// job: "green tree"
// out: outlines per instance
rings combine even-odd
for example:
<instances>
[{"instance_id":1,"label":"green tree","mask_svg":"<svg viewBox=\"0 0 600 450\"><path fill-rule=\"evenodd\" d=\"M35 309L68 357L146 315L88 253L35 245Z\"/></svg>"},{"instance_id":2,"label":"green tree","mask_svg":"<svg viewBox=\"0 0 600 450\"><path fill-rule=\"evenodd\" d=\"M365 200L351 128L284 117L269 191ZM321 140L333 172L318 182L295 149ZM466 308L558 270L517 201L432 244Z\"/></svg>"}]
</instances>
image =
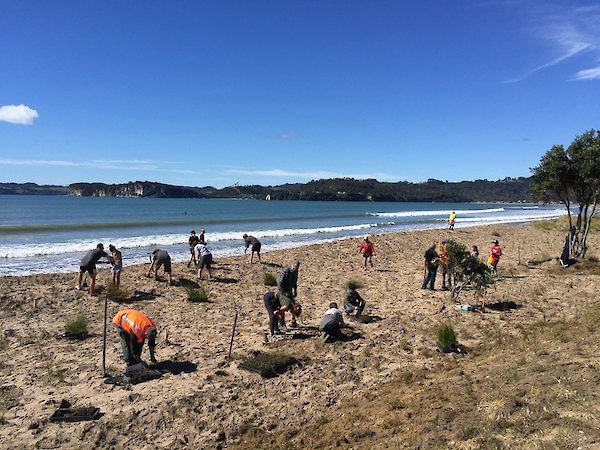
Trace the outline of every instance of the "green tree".
<instances>
[{"instance_id":1,"label":"green tree","mask_svg":"<svg viewBox=\"0 0 600 450\"><path fill-rule=\"evenodd\" d=\"M482 296L484 292L494 281L493 275L491 269L482 261L477 257L471 256L465 245L453 240L447 240L446 247L443 258L448 272L452 299L456 301L464 288L468 286L474 289L477 296Z\"/></svg>"},{"instance_id":2,"label":"green tree","mask_svg":"<svg viewBox=\"0 0 600 450\"><path fill-rule=\"evenodd\" d=\"M576 257L584 257L587 250L586 242L592 220L595 214L600 190L600 132L592 130L576 137L566 151L562 145L555 145L541 158L540 165L532 169L534 179L532 185L534 197L547 201L557 199L564 203L567 210L570 230L570 253ZM578 205L576 220L573 224L572 207L573 203Z\"/></svg>"}]
</instances>

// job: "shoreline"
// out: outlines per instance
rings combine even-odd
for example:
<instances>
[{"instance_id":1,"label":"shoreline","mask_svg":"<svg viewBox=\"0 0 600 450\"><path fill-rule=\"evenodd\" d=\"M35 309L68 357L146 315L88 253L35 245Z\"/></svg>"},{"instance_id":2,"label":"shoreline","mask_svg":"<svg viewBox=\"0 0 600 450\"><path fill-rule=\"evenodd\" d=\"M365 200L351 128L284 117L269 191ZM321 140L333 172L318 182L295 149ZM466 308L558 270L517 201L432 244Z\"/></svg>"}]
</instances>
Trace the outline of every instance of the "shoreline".
<instances>
[{"instance_id":1,"label":"shoreline","mask_svg":"<svg viewBox=\"0 0 600 450\"><path fill-rule=\"evenodd\" d=\"M314 245L318 245L330 243L340 240L355 239L365 235L377 235L384 236L397 233L401 233L434 230L443 230L447 229L447 223L437 225L433 224L429 226L414 228L408 228L405 230L391 230L387 232L376 233L369 233L366 231L376 231L376 228L364 229L359 233L346 236L309 240L307 241L292 241L282 242L274 246L270 245L263 245L263 249L262 253L266 254L270 252L294 249ZM181 245L153 246L146 247L148 256L153 248L161 248L169 252L173 263L182 262L186 262L189 255L187 245L183 242ZM526 225L534 222L538 220L551 220L562 216L553 217L549 218L543 218L532 220L513 219L485 224L476 223L472 224L468 222L460 224L460 219L455 227L457 231L461 229L484 226L505 225ZM240 244L239 248L235 247L223 249L213 250L213 254L215 258L219 258L238 257L243 255L242 248L244 244ZM23 276L49 274L63 274L76 273L78 269L77 263L75 269L53 270L43 270L26 274L8 275L0 274L0 279L13 276ZM128 248L121 248L124 252L123 268L125 268L147 263L142 261L145 257L135 257L136 261L129 263L127 261L127 252ZM140 248L134 248L136 254L140 254ZM7 257L3 259L8 261L14 259ZM31 258L25 258L25 261L35 259ZM104 247L108 248L108 242L106 242ZM72 256L68 259L73 260Z\"/></svg>"},{"instance_id":2,"label":"shoreline","mask_svg":"<svg viewBox=\"0 0 600 450\"><path fill-rule=\"evenodd\" d=\"M243 255L217 259L214 281L200 280L210 296L206 303L189 303L184 290L197 276L181 262L173 263L174 287L144 276L149 264L125 267L121 280L122 288L144 294L129 302L108 302L108 317L125 308L139 309L156 321L159 330L157 360L193 364L195 370L173 374L125 389L104 384L101 371L104 295L110 272L101 268L96 281L101 296L92 297L75 289L75 273L3 277L0 286L0 333L2 348L0 371L3 377L0 436L3 442L16 442L23 446L71 447L77 443L85 448L108 446L126 447L133 438L140 448L245 448L242 439L285 434L285 430L301 431L324 416L340 417L351 404L367 406L388 384L407 373L436 373L436 367L453 361L437 352L432 329L440 322L453 322L461 344L476 349L498 336L521 336L521 329L540 321L542 308L545 320L566 320L596 301L598 282L574 271L561 272L554 259L535 267L522 265L544 254L559 257L565 233L540 229L532 225L493 225L372 235L375 268L363 274L357 249L360 239L353 238L263 253L263 264L248 264ZM500 280L488 294L488 303L514 301L520 308L506 312L491 310L482 315L455 310L447 292L421 290L424 252L430 242L450 237L467 245L477 244L484 259L493 239L499 239L504 253L499 265ZM281 341L263 344L268 321L261 295L273 288L263 285L263 273L276 274L295 259L299 260L298 300L303 306L298 339L291 330ZM356 340L325 345L316 338L315 329L330 301L341 303L344 283L351 279L361 282L358 290L367 303L368 323L353 323ZM266 380L237 366L243 358L255 352L287 352L302 363L276 378ZM76 405L93 404L105 414L100 420L59 426L46 421L63 398ZM78 343L54 338L64 331L65 322L82 310L90 320L91 337ZM116 333L109 327L107 342L107 371L114 376L124 369ZM395 441L375 421L373 426L382 437L376 449ZM477 351L458 362L470 374L469 364L478 364ZM231 359L227 359L235 314L239 314ZM598 234L589 237L589 248L598 249ZM415 385L412 394L425 392L423 386ZM250 423L258 435L246 435ZM416 415L404 420L412 428ZM471 302L472 294L465 293L462 301ZM440 273L435 287L440 288Z\"/></svg>"}]
</instances>

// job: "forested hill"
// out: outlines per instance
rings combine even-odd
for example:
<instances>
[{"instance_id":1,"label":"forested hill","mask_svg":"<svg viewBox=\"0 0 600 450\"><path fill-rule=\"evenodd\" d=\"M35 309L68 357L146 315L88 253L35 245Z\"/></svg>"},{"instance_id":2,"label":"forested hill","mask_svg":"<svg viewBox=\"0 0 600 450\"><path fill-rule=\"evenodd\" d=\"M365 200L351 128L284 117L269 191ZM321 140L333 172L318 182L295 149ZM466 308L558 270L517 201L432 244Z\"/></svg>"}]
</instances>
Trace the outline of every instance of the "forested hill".
<instances>
[{"instance_id":1,"label":"forested hill","mask_svg":"<svg viewBox=\"0 0 600 450\"><path fill-rule=\"evenodd\" d=\"M0 194L53 194L79 196L180 198L247 198L264 199L268 196L273 200L359 201L458 202L524 202L533 201L531 190L531 177L514 179L510 178L496 181L481 180L453 183L430 179L423 183L410 183L406 182L390 183L373 180L357 180L349 178L312 181L305 184L288 184L276 186L232 186L219 189L210 186L201 188L195 187L176 186L146 181L141 181L110 185L99 183L75 183L67 187L55 186L40 186L30 183L24 184L0 183Z\"/></svg>"},{"instance_id":2,"label":"forested hill","mask_svg":"<svg viewBox=\"0 0 600 450\"><path fill-rule=\"evenodd\" d=\"M46 185L40 185L33 183L0 183L0 195L4 194L5 195L68 195L68 188L64 186Z\"/></svg>"}]
</instances>

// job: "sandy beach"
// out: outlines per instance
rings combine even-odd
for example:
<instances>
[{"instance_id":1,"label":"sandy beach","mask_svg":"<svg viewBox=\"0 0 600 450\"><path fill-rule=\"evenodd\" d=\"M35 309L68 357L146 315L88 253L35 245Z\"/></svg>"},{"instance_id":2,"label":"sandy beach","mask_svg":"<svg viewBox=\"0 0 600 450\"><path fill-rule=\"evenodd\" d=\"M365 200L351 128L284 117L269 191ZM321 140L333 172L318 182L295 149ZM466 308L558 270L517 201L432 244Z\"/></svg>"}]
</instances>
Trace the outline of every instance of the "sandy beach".
<instances>
[{"instance_id":1,"label":"sandy beach","mask_svg":"<svg viewBox=\"0 0 600 450\"><path fill-rule=\"evenodd\" d=\"M137 297L127 302L108 301L108 320L120 309L136 308L158 323L157 359L176 363L183 371L127 388L103 383L102 362L104 299L111 271L102 265L97 278L98 297L76 290L76 273L0 278L0 448L27 448L389 448L599 448L600 398L597 394L600 366L597 354L599 266L596 258L562 270L555 259L561 253L565 232L544 230L534 225L494 225L453 230L433 230L371 236L375 247L374 267L363 274L357 238L262 254L263 264L251 264L243 257L217 258L213 280L201 280L209 295L207 303L189 303L184 286L196 281L196 273L180 262L173 265L173 285L145 277L148 265L125 267L120 284ZM456 310L448 292L421 290L424 250L441 237L480 247L481 257L486 257L493 239L498 239L503 250L498 281L488 293L486 313ZM263 343L269 320L261 298L270 288L263 283L264 271L275 275L295 259L300 260L298 302L304 306L299 328L275 343ZM367 323L352 322L351 341L322 344L315 328L331 300L342 304L344 283L355 279L363 285L358 290L366 301ZM290 353L300 364L269 380L237 367L241 359L259 351ZM99 407L103 415L96 421L52 424L48 419L64 398L73 404ZM450 322L467 353L460 356L438 352L434 328L441 322ZM91 336L82 341L58 339L67 321L81 310L89 317ZM107 344L107 372L116 375L124 370L117 334L109 322ZM598 233L588 237L589 256L597 255ZM230 360L228 354L236 310L238 317ZM473 293L465 292L461 300L473 304ZM441 287L441 272L435 287Z\"/></svg>"}]
</instances>

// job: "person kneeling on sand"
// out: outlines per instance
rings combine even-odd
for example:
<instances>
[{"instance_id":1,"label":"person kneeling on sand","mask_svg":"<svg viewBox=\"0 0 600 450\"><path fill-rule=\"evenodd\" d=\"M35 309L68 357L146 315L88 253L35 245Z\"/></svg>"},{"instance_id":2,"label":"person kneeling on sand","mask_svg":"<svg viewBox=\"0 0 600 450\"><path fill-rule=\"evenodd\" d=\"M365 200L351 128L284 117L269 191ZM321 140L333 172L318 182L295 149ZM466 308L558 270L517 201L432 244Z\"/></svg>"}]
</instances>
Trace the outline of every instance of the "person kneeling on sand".
<instances>
[{"instance_id":1,"label":"person kneeling on sand","mask_svg":"<svg viewBox=\"0 0 600 450\"><path fill-rule=\"evenodd\" d=\"M158 271L160 267L164 265L164 273L168 275L169 285L172 281L172 274L171 259L167 251L159 249L155 249L152 253L153 256L151 258L152 262L147 274L147 277L150 277L154 270L155 278L156 280L158 276Z\"/></svg>"},{"instance_id":2,"label":"person kneeling on sand","mask_svg":"<svg viewBox=\"0 0 600 450\"><path fill-rule=\"evenodd\" d=\"M120 310L113 318L113 322L116 326L119 333L122 350L124 359L128 366L140 364L145 367L149 366L141 357L142 350L145 340L148 339L148 346L150 354L150 361L154 364L158 363L155 357L155 351L157 331L155 322L150 319L143 313L133 309Z\"/></svg>"},{"instance_id":3,"label":"person kneeling on sand","mask_svg":"<svg viewBox=\"0 0 600 450\"><path fill-rule=\"evenodd\" d=\"M350 314L356 311L356 318L360 317L366 305L365 301L356 290L356 286L352 283L348 285L348 288L344 295L344 309L346 317L349 317Z\"/></svg>"},{"instance_id":4,"label":"person kneeling on sand","mask_svg":"<svg viewBox=\"0 0 600 450\"><path fill-rule=\"evenodd\" d=\"M338 308L337 303L333 302L329 304L329 308L325 313L318 329L322 332L320 338L323 343L333 340L338 340L343 338L343 335L339 329L349 326L343 320L342 314Z\"/></svg>"},{"instance_id":5,"label":"person kneeling on sand","mask_svg":"<svg viewBox=\"0 0 600 450\"><path fill-rule=\"evenodd\" d=\"M197 277L200 281L202 273L204 267L208 268L207 269L209 278L213 277L211 268L212 262L212 254L208 249L206 243L200 242L195 246L195 251L196 259L199 261L198 266L198 273Z\"/></svg>"}]
</instances>

